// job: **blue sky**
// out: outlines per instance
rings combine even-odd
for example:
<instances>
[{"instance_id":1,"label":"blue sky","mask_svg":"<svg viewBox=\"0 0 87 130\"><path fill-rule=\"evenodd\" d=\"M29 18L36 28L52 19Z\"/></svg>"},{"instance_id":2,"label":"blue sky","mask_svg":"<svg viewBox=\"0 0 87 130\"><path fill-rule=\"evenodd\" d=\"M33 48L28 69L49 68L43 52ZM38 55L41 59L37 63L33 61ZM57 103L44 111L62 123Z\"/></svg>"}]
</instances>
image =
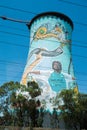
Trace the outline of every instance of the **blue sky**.
<instances>
[{"instance_id":1,"label":"blue sky","mask_svg":"<svg viewBox=\"0 0 87 130\"><path fill-rule=\"evenodd\" d=\"M72 36L72 53L73 61L75 76L76 77L79 89L80 92L87 93L87 39L86 41L87 33L87 0L39 0L1 0L0 3L0 16L5 16L10 18L17 19L25 21L31 21L33 17L40 13L51 11L54 11L58 12L63 13L69 17L70 17L73 22L74 26L74 28ZM26 25L24 24L0 19L0 85L1 85L5 82L14 81L18 81L20 82L26 62L28 53L30 39L29 38L29 31Z\"/></svg>"}]
</instances>

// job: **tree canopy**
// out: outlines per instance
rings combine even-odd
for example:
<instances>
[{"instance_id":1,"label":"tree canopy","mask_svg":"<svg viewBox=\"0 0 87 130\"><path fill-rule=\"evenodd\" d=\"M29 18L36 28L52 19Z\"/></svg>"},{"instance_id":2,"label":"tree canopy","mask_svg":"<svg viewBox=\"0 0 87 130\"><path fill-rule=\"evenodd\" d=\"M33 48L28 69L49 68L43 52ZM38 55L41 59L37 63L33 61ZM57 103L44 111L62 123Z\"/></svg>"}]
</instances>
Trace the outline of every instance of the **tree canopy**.
<instances>
[{"instance_id":1,"label":"tree canopy","mask_svg":"<svg viewBox=\"0 0 87 130\"><path fill-rule=\"evenodd\" d=\"M80 129L84 129L87 128L86 121L87 123L87 95L85 95L80 93L76 94L73 90L74 89L69 89L71 90L65 90L61 91L61 93L57 95L57 97L55 99L55 104L58 104L58 108L60 111L60 116L64 121L67 128L72 128L77 130L78 126Z\"/></svg>"},{"instance_id":2,"label":"tree canopy","mask_svg":"<svg viewBox=\"0 0 87 130\"><path fill-rule=\"evenodd\" d=\"M0 117L2 124L4 123L4 125L16 125L18 126L29 125L29 121L30 123L31 121L34 126L36 122L34 121L36 120L35 117L37 115L37 111L36 109L37 105L40 105L40 102L35 100L34 98L41 94L41 91L37 83L36 82L32 82L28 83L28 86L27 87L23 85L19 84L21 83L11 81L11 82L6 83L1 86L0 89L0 101L1 99L0 105L0 109L2 117Z\"/></svg>"}]
</instances>

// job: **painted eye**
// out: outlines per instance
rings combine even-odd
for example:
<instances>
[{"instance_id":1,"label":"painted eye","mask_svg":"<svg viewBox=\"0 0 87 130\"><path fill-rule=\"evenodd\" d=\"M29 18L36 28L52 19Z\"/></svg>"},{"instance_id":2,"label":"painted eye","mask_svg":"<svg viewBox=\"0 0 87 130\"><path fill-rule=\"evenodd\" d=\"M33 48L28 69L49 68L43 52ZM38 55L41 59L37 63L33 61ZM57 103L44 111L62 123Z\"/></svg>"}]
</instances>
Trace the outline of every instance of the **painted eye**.
<instances>
[{"instance_id":1,"label":"painted eye","mask_svg":"<svg viewBox=\"0 0 87 130\"><path fill-rule=\"evenodd\" d=\"M42 28L40 31L41 34L44 34L45 32Z\"/></svg>"},{"instance_id":2,"label":"painted eye","mask_svg":"<svg viewBox=\"0 0 87 130\"><path fill-rule=\"evenodd\" d=\"M37 39L42 38L47 32L47 28L45 27L40 27L37 31L35 37Z\"/></svg>"},{"instance_id":3,"label":"painted eye","mask_svg":"<svg viewBox=\"0 0 87 130\"><path fill-rule=\"evenodd\" d=\"M42 27L40 28L39 28L36 34L39 35L37 34L41 35L46 34L47 31L46 27Z\"/></svg>"}]
</instances>

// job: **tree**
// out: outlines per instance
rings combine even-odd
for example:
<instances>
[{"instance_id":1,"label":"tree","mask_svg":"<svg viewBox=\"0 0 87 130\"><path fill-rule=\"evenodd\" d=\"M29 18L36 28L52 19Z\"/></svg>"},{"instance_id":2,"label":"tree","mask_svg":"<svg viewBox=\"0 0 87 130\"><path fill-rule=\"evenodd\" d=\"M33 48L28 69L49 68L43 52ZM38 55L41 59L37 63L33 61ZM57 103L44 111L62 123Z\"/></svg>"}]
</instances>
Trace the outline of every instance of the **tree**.
<instances>
[{"instance_id":1,"label":"tree","mask_svg":"<svg viewBox=\"0 0 87 130\"><path fill-rule=\"evenodd\" d=\"M4 117L0 117L3 118L4 122L2 122L6 125L9 125L9 123L12 124L13 122L13 118L14 120L12 113L12 112L15 108L17 103L16 92L20 89L24 87L23 85L20 85L20 83L11 81L10 82L4 83L0 88L0 101L1 99L0 108L1 112L3 116Z\"/></svg>"},{"instance_id":2,"label":"tree","mask_svg":"<svg viewBox=\"0 0 87 130\"><path fill-rule=\"evenodd\" d=\"M35 107L40 106L40 101L39 100L37 101L34 99L38 96L41 95L41 90L38 85L35 81L30 81L32 82L28 82L27 85L27 89L31 97L31 100L29 100L29 105L30 117L32 125L33 126L37 125L37 119L39 115L38 112L39 111L35 109L37 108Z\"/></svg>"},{"instance_id":3,"label":"tree","mask_svg":"<svg viewBox=\"0 0 87 130\"><path fill-rule=\"evenodd\" d=\"M84 113L84 111L86 115L87 114L87 110L86 112L87 106L87 95L84 101L83 97L82 99L82 94L77 93L79 94L74 93L73 89L69 89L71 90L66 90L60 91L62 92L58 95L57 96L55 100L55 102L58 106L58 107L60 110L60 116L64 121L67 128L72 128L77 130L79 126L81 130L83 128L84 128L83 124L83 120L87 120L87 118L85 118Z\"/></svg>"},{"instance_id":4,"label":"tree","mask_svg":"<svg viewBox=\"0 0 87 130\"><path fill-rule=\"evenodd\" d=\"M41 95L41 90L38 85L35 81L30 81L32 82L28 82L27 85L28 86L27 90L28 90L31 97L34 98L40 95Z\"/></svg>"},{"instance_id":5,"label":"tree","mask_svg":"<svg viewBox=\"0 0 87 130\"><path fill-rule=\"evenodd\" d=\"M51 122L52 128L59 128L59 122L57 110L56 110L54 107L53 112L51 115Z\"/></svg>"},{"instance_id":6,"label":"tree","mask_svg":"<svg viewBox=\"0 0 87 130\"><path fill-rule=\"evenodd\" d=\"M80 105L81 110L80 108L80 114L79 118L80 126L81 129L87 129L87 94L79 94L78 97L78 102Z\"/></svg>"},{"instance_id":7,"label":"tree","mask_svg":"<svg viewBox=\"0 0 87 130\"><path fill-rule=\"evenodd\" d=\"M30 118L34 127L36 123L36 109L37 105L40 105L40 102L35 100L35 96L36 97L41 94L41 91L37 83L35 82L31 82L27 88L26 86L19 84L21 83L11 81L11 82L6 83L1 86L0 89L0 97L1 101L0 105L0 109L2 113L3 117L0 117L0 119L1 119L5 120L2 122L7 124L5 125L9 125L10 122L10 125L14 125L21 126L26 125L24 126L29 126L29 124ZM7 123L7 121L8 119L9 123Z\"/></svg>"}]
</instances>

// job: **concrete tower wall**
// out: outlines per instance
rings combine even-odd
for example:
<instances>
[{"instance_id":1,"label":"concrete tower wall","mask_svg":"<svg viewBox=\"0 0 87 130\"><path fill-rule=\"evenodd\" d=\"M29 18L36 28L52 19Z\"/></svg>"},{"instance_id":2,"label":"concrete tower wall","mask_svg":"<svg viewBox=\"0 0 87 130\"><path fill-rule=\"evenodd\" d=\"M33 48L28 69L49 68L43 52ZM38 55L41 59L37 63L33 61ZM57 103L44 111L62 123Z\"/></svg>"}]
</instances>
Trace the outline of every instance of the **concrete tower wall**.
<instances>
[{"instance_id":1,"label":"concrete tower wall","mask_svg":"<svg viewBox=\"0 0 87 130\"><path fill-rule=\"evenodd\" d=\"M71 44L73 25L72 21L66 16L64 14L53 12L47 12L49 13L44 13L36 16L31 22L28 26L30 30L30 46L27 61L27 63L25 67L24 73L22 77L21 83L26 85L28 81L36 81L42 90L43 90L41 99L49 99L53 97L59 92L63 89L75 88L77 86L74 74L72 62L71 49Z\"/></svg>"}]
</instances>

